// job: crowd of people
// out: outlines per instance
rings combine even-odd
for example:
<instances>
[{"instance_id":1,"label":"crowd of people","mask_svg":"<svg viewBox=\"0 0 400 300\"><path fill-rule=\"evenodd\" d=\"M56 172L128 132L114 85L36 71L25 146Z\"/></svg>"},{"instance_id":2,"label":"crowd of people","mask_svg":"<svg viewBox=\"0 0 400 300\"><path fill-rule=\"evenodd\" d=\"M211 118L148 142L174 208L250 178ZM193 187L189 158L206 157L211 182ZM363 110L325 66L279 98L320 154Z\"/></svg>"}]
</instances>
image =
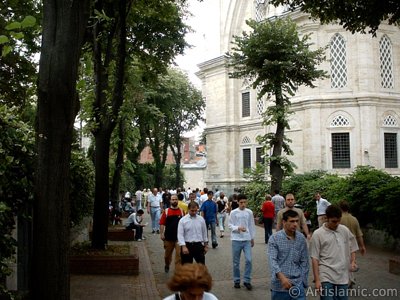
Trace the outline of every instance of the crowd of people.
<instances>
[{"instance_id":1,"label":"crowd of people","mask_svg":"<svg viewBox=\"0 0 400 300\"><path fill-rule=\"evenodd\" d=\"M218 238L223 238L228 227L232 246L232 275L234 288L241 288L242 284L248 290L252 290L252 250L254 246L255 230L254 212L247 208L247 197L243 194L233 194L228 199L222 191L213 191L205 188L201 191L188 189L164 190L154 188L136 192L133 200L126 197L131 195L126 192L120 202L119 208L130 213L126 221L126 230L135 229L135 240L140 241L144 239L143 232L143 216L145 209L151 218L151 233L160 235L164 249L164 270L168 274L172 261L175 265L175 273L168 285L175 294L165 299L217 299L209 292L212 286L206 266L206 255L210 246L214 248L218 247ZM271 275L271 299L306 299L306 289L308 285L308 275L311 269L316 290L320 292L321 300L330 299L347 300L346 290L355 283L354 273L358 270L356 259L357 250L364 256L366 250L359 224L356 218L349 213L349 204L343 200L336 205L321 197L318 191L314 196L318 229L311 233L309 212L304 213L296 204L295 196L289 193L282 197L277 189L272 196L267 194L260 208L262 215L261 221L264 225L267 254ZM187 284L187 275L192 267L197 277L205 278L204 284L194 285ZM240 264L242 252L244 257L244 271L241 276Z\"/></svg>"}]
</instances>

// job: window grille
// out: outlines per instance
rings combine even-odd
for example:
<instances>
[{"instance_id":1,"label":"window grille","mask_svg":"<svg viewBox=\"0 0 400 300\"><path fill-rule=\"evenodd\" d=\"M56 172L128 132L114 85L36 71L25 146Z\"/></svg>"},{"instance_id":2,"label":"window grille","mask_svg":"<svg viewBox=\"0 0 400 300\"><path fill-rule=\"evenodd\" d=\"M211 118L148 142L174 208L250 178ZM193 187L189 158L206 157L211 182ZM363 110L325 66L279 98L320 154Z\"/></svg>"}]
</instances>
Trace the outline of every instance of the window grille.
<instances>
[{"instance_id":1,"label":"window grille","mask_svg":"<svg viewBox=\"0 0 400 300\"><path fill-rule=\"evenodd\" d=\"M384 133L384 144L385 164L385 168L398 168L398 159L397 138L397 133Z\"/></svg>"},{"instance_id":2,"label":"window grille","mask_svg":"<svg viewBox=\"0 0 400 300\"><path fill-rule=\"evenodd\" d=\"M247 136L245 136L242 141L242 144L250 144L251 142L250 138Z\"/></svg>"},{"instance_id":3,"label":"window grille","mask_svg":"<svg viewBox=\"0 0 400 300\"><path fill-rule=\"evenodd\" d=\"M394 86L393 70L392 51L392 46L391 42L385 34L381 39L379 43L380 59L381 84L382 88L393 88Z\"/></svg>"},{"instance_id":4,"label":"window grille","mask_svg":"<svg viewBox=\"0 0 400 300\"><path fill-rule=\"evenodd\" d=\"M335 168L350 168L350 144L349 133L332 133L332 167Z\"/></svg>"},{"instance_id":5,"label":"window grille","mask_svg":"<svg viewBox=\"0 0 400 300\"><path fill-rule=\"evenodd\" d=\"M265 19L266 8L265 1L266 0L256 0L254 1L255 9L255 19L258 23L259 22Z\"/></svg>"},{"instance_id":6,"label":"window grille","mask_svg":"<svg viewBox=\"0 0 400 300\"><path fill-rule=\"evenodd\" d=\"M243 80L242 87L243 88L248 89L250 86L250 82L248 78L246 78Z\"/></svg>"},{"instance_id":7,"label":"window grille","mask_svg":"<svg viewBox=\"0 0 400 300\"><path fill-rule=\"evenodd\" d=\"M332 127L345 127L350 126L350 124L349 120L345 117L341 115L337 115L332 121L330 125Z\"/></svg>"},{"instance_id":8,"label":"window grille","mask_svg":"<svg viewBox=\"0 0 400 300\"><path fill-rule=\"evenodd\" d=\"M264 99L258 99L257 102L257 114L261 116L263 114L264 110Z\"/></svg>"},{"instance_id":9,"label":"window grille","mask_svg":"<svg viewBox=\"0 0 400 300\"><path fill-rule=\"evenodd\" d=\"M251 149L242 149L243 159L243 171L245 171L251 168Z\"/></svg>"},{"instance_id":10,"label":"window grille","mask_svg":"<svg viewBox=\"0 0 400 300\"><path fill-rule=\"evenodd\" d=\"M387 115L389 116L386 116L383 122L383 126L386 127L398 127L398 123L396 118L391 115Z\"/></svg>"},{"instance_id":11,"label":"window grille","mask_svg":"<svg viewBox=\"0 0 400 300\"><path fill-rule=\"evenodd\" d=\"M330 45L331 61L330 59L331 77L331 88L341 88L347 86L347 73L346 50L346 43L344 38L339 34L335 34L331 41Z\"/></svg>"},{"instance_id":12,"label":"window grille","mask_svg":"<svg viewBox=\"0 0 400 300\"><path fill-rule=\"evenodd\" d=\"M250 92L246 92L242 93L242 117L249 117L250 115Z\"/></svg>"}]
</instances>

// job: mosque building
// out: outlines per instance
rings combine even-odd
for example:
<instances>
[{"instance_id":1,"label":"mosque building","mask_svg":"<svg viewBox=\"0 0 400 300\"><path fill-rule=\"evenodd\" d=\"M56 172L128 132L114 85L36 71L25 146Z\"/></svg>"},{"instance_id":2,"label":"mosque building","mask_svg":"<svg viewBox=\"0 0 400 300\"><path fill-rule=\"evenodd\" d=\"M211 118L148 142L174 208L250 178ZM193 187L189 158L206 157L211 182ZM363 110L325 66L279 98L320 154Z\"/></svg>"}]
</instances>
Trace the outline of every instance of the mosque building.
<instances>
[{"instance_id":1,"label":"mosque building","mask_svg":"<svg viewBox=\"0 0 400 300\"><path fill-rule=\"evenodd\" d=\"M226 52L231 51L233 36L249 30L245 21L251 18L260 21L270 18L289 17L296 22L300 36L311 33L310 41L315 48L327 47L326 54L327 60L318 67L327 71L330 77L315 82L316 88L300 87L295 96L291 98L290 130L286 130L286 136L292 140L291 147L295 154L288 158L297 165L296 173L302 173L313 170L324 170L342 175L350 174L358 165L370 165L394 175L400 175L398 138L400 119L400 32L398 27L382 24L374 37L370 34L353 34L338 24L323 25L299 10L291 11L285 7L275 7L262 0L251 1L233 0L215 0L218 18L219 55L198 65L199 71L195 74L202 80L202 89L206 104L207 164L204 181L209 188L231 192L245 183L244 170L251 168L263 159L262 147L257 141L257 137L276 129L262 126L262 113L268 105L273 103L269 95L257 100L257 91L249 87L250 83L245 79L231 79L228 75Z\"/></svg>"}]
</instances>

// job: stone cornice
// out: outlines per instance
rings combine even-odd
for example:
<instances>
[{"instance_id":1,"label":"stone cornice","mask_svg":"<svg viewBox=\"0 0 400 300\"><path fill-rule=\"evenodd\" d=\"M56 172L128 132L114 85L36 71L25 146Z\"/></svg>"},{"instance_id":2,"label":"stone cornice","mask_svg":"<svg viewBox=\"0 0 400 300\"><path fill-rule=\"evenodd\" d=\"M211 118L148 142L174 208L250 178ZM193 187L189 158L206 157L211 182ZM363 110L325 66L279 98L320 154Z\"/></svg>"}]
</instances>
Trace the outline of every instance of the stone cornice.
<instances>
[{"instance_id":1,"label":"stone cornice","mask_svg":"<svg viewBox=\"0 0 400 300\"><path fill-rule=\"evenodd\" d=\"M219 125L210 127L206 127L205 132L206 130L206 134L212 133L229 132L235 132L233 131L239 132L244 129L247 131L253 129L257 129L257 130L261 128L261 122L258 120L257 122L247 123L242 123L235 125Z\"/></svg>"},{"instance_id":2,"label":"stone cornice","mask_svg":"<svg viewBox=\"0 0 400 300\"><path fill-rule=\"evenodd\" d=\"M197 66L200 70L194 74L196 74L196 76L201 76L201 72L202 73L211 69L221 67L221 66L225 67L227 61L227 57L224 53L223 55L217 57L198 64Z\"/></svg>"}]
</instances>

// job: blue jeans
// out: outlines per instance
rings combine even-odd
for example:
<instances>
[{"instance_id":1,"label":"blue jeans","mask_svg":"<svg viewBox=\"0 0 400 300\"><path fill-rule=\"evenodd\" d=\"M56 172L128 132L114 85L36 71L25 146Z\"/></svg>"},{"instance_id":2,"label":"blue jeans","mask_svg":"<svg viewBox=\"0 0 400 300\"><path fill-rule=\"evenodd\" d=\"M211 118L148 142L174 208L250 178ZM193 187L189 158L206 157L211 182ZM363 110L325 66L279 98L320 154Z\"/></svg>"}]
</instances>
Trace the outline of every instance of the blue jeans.
<instances>
[{"instance_id":1,"label":"blue jeans","mask_svg":"<svg viewBox=\"0 0 400 300\"><path fill-rule=\"evenodd\" d=\"M328 282L322 282L322 290L320 299L323 300L348 300L348 285L346 284L335 284Z\"/></svg>"},{"instance_id":2,"label":"blue jeans","mask_svg":"<svg viewBox=\"0 0 400 300\"><path fill-rule=\"evenodd\" d=\"M240 258L242 250L243 250L245 258L245 268L244 275L243 279L244 283L251 283L252 263L252 249L250 240L244 241L239 241L233 240L232 243L233 270L233 277L234 283L240 283Z\"/></svg>"},{"instance_id":3,"label":"blue jeans","mask_svg":"<svg viewBox=\"0 0 400 300\"><path fill-rule=\"evenodd\" d=\"M219 228L220 232L224 232L225 226L225 222L226 214L225 212L223 213L218 213L217 216L218 216Z\"/></svg>"},{"instance_id":4,"label":"blue jeans","mask_svg":"<svg viewBox=\"0 0 400 300\"><path fill-rule=\"evenodd\" d=\"M206 222L207 229L209 227L210 227L211 233L211 235L212 245L216 245L218 244L216 234L216 223L214 222ZM208 234L208 229L207 231L207 236Z\"/></svg>"},{"instance_id":5,"label":"blue jeans","mask_svg":"<svg viewBox=\"0 0 400 300\"><path fill-rule=\"evenodd\" d=\"M161 209L158 207L150 207L150 213L152 224L152 230L154 230L155 231L160 229L159 221L160 219L160 215Z\"/></svg>"},{"instance_id":6,"label":"blue jeans","mask_svg":"<svg viewBox=\"0 0 400 300\"><path fill-rule=\"evenodd\" d=\"M306 299L304 287L293 286L287 291L277 291L271 290L271 299L274 300L304 300Z\"/></svg>"}]
</instances>

